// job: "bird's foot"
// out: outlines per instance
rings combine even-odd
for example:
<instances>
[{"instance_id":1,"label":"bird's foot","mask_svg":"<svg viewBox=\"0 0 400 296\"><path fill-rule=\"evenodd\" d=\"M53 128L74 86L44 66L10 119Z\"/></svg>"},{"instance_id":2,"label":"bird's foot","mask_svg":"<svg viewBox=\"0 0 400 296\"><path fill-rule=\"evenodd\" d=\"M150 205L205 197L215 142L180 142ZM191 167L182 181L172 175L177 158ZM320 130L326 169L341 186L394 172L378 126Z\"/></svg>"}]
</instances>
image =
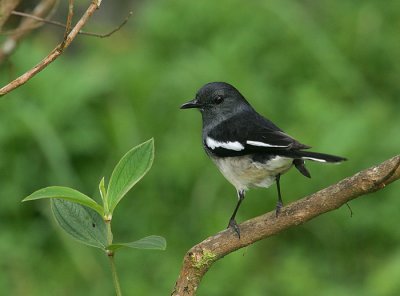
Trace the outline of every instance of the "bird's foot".
<instances>
[{"instance_id":1,"label":"bird's foot","mask_svg":"<svg viewBox=\"0 0 400 296\"><path fill-rule=\"evenodd\" d=\"M281 209L283 206L283 205L282 201L278 201L276 207L276 217L278 217L281 211Z\"/></svg>"},{"instance_id":2,"label":"bird's foot","mask_svg":"<svg viewBox=\"0 0 400 296\"><path fill-rule=\"evenodd\" d=\"M229 223L227 228L232 228L234 230L240 240L240 229L236 221L234 220L236 219L231 219L230 218Z\"/></svg>"}]
</instances>

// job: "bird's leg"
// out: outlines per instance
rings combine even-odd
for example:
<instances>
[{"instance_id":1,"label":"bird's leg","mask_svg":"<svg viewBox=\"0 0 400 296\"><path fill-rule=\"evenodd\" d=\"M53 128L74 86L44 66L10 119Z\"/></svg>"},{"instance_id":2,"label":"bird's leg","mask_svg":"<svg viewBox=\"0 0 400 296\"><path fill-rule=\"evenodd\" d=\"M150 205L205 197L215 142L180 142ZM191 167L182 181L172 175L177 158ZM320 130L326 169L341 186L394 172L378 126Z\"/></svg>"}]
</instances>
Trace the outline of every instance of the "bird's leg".
<instances>
[{"instance_id":1,"label":"bird's leg","mask_svg":"<svg viewBox=\"0 0 400 296\"><path fill-rule=\"evenodd\" d=\"M283 203L281 195L280 184L280 174L277 174L275 178L276 180L278 196L278 199L276 207L276 216L277 218L279 214L282 207L283 207Z\"/></svg>"},{"instance_id":2,"label":"bird's leg","mask_svg":"<svg viewBox=\"0 0 400 296\"><path fill-rule=\"evenodd\" d=\"M238 201L233 213L229 221L228 228L231 227L232 227L234 231L235 231L239 238L240 240L240 232L239 225L238 227L236 220L235 222L235 217L240 206L245 196L245 191L243 190L239 190L237 191L238 197Z\"/></svg>"}]
</instances>

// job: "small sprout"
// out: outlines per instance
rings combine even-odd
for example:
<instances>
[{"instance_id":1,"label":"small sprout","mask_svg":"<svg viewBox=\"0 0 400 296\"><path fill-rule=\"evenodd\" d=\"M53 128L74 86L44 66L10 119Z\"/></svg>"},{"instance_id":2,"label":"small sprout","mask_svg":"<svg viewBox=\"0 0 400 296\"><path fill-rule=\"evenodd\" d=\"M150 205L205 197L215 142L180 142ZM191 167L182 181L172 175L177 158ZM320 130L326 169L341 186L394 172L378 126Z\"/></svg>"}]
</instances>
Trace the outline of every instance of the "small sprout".
<instances>
[{"instance_id":1,"label":"small sprout","mask_svg":"<svg viewBox=\"0 0 400 296\"><path fill-rule=\"evenodd\" d=\"M111 221L112 219L112 214L110 213L104 216L104 221L107 223Z\"/></svg>"},{"instance_id":2,"label":"small sprout","mask_svg":"<svg viewBox=\"0 0 400 296\"><path fill-rule=\"evenodd\" d=\"M131 242L113 244L113 235L111 229L112 214L119 202L136 183L141 180L151 167L154 156L154 142L152 139L139 145L133 148L125 154L115 167L112 174L108 185L108 189L105 188L105 181L104 177L100 180L99 189L103 205L98 204L95 200L84 194L72 188L59 186L52 186L38 190L22 200L27 201L42 199L46 198L51 200L52 211L55 219L60 227L73 238L84 244L104 250L110 260L114 284L117 295L121 295L117 274L113 257L117 249L124 247L137 249L160 250L166 250L166 240L162 237L153 235ZM101 0L96 0L100 6Z\"/></svg>"}]
</instances>

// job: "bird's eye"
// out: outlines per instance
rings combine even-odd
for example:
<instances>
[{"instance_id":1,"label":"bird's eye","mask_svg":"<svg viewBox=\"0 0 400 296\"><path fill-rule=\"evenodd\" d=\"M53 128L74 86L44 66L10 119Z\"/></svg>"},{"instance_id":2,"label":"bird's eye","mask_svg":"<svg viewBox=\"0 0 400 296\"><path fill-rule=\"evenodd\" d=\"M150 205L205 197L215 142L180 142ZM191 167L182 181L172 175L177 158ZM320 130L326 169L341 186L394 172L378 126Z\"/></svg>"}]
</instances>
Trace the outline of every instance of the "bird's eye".
<instances>
[{"instance_id":1,"label":"bird's eye","mask_svg":"<svg viewBox=\"0 0 400 296\"><path fill-rule=\"evenodd\" d=\"M218 104L222 103L223 101L223 97L221 96L216 96L214 100L215 103Z\"/></svg>"}]
</instances>

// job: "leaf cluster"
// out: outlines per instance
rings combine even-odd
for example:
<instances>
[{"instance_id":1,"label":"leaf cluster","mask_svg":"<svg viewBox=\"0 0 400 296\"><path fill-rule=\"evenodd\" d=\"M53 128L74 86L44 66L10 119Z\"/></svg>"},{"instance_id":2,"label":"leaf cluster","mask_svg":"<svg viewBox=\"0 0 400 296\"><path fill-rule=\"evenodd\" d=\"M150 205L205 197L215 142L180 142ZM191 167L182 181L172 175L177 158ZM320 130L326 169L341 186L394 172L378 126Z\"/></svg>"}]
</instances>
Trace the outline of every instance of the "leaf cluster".
<instances>
[{"instance_id":1,"label":"leaf cluster","mask_svg":"<svg viewBox=\"0 0 400 296\"><path fill-rule=\"evenodd\" d=\"M130 248L163 250L167 247L164 237L153 235L134 241L125 243L113 243L113 237L111 231L111 222L114 210L125 195L136 183L141 180L151 167L154 157L154 140L150 139L127 152L117 164L112 173L107 190L105 186L104 176L100 181L99 186L100 194L102 198L102 205L98 203L90 197L72 188L59 186L53 186L40 189L23 199L24 202L41 199L50 199L53 214L59 226L67 233L75 239L84 244L102 249L110 254L119 249L126 247Z\"/></svg>"}]
</instances>

